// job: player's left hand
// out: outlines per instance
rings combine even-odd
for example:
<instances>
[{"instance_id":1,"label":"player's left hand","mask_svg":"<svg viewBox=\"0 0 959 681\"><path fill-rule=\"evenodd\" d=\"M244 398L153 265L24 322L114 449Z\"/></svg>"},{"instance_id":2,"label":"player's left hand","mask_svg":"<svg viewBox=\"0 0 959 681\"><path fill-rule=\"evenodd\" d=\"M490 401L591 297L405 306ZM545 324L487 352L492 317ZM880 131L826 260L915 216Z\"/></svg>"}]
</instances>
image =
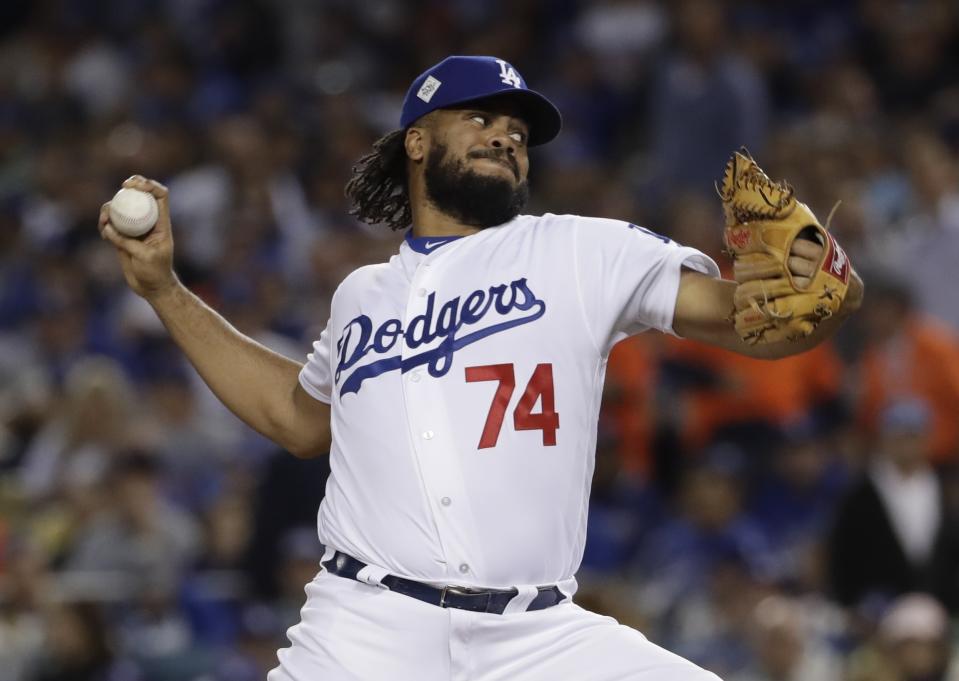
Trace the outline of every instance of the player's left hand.
<instances>
[{"instance_id":1,"label":"player's left hand","mask_svg":"<svg viewBox=\"0 0 959 681\"><path fill-rule=\"evenodd\" d=\"M818 242L803 238L796 238L791 246L787 262L789 271L793 276L793 280L798 288L805 289L811 284L818 265L822 260L824 248Z\"/></svg>"},{"instance_id":2,"label":"player's left hand","mask_svg":"<svg viewBox=\"0 0 959 681\"><path fill-rule=\"evenodd\" d=\"M734 294L733 322L740 338L748 344L793 341L810 336L821 322L844 310L844 302L851 283L856 284L848 257L832 236L807 206L796 199L793 189L787 182L773 182L744 150L734 153L727 165L722 181L717 184L725 215L724 241L734 260L733 275L738 284Z\"/></svg>"}]
</instances>

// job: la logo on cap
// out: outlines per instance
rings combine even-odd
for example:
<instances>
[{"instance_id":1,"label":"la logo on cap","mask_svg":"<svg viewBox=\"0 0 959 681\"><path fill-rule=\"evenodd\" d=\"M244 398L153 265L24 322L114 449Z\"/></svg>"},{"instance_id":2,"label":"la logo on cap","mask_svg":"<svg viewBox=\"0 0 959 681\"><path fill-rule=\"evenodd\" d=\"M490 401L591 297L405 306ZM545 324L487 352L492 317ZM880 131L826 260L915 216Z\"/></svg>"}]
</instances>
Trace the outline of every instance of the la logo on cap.
<instances>
[{"instance_id":1,"label":"la logo on cap","mask_svg":"<svg viewBox=\"0 0 959 681\"><path fill-rule=\"evenodd\" d=\"M494 60L500 65L500 76L501 80L504 84L511 85L515 88L521 88L521 80L514 68L505 61L501 59Z\"/></svg>"}]
</instances>

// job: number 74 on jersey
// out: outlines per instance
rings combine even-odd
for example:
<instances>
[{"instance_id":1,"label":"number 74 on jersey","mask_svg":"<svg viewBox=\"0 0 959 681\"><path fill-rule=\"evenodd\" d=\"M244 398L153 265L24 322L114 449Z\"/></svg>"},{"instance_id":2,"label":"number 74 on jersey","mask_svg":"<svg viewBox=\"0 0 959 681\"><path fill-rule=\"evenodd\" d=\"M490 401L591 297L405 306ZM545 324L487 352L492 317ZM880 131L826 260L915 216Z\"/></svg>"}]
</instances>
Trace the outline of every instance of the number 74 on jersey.
<instances>
[{"instance_id":1,"label":"number 74 on jersey","mask_svg":"<svg viewBox=\"0 0 959 681\"><path fill-rule=\"evenodd\" d=\"M556 446L556 432L559 428L559 416L555 409L552 363L541 363L536 366L513 413L513 429L518 430L541 430L543 446ZM492 381L498 382L479 442L478 449L496 447L507 409L516 387L514 364L496 364L483 366L466 367L465 378L468 383ZM533 409L541 399L540 411L534 413Z\"/></svg>"}]
</instances>

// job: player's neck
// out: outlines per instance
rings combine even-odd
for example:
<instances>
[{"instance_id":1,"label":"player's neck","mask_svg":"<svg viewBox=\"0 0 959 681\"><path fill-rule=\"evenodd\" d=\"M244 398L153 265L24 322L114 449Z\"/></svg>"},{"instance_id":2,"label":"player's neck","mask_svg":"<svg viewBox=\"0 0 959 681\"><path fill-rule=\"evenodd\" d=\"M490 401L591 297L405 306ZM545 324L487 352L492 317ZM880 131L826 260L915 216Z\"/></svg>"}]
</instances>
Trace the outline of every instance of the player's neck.
<instances>
[{"instance_id":1,"label":"player's neck","mask_svg":"<svg viewBox=\"0 0 959 681\"><path fill-rule=\"evenodd\" d=\"M480 228L462 223L426 202L422 202L412 207L412 228L414 237L432 237L465 236L477 233L482 230Z\"/></svg>"}]
</instances>

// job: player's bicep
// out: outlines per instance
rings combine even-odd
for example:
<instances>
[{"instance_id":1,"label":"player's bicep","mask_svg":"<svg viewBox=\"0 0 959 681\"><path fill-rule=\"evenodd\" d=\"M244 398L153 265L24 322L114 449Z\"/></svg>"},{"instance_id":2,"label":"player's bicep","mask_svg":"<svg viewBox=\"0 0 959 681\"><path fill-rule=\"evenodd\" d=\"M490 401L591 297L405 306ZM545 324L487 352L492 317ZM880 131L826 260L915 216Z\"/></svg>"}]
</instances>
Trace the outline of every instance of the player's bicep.
<instances>
[{"instance_id":1,"label":"player's bicep","mask_svg":"<svg viewBox=\"0 0 959 681\"><path fill-rule=\"evenodd\" d=\"M294 455L303 458L310 458L328 453L331 441L331 430L330 425L331 409L330 405L317 399L306 391L298 381L294 388L292 398L292 407L293 415L290 438L291 444L287 447Z\"/></svg>"}]
</instances>

